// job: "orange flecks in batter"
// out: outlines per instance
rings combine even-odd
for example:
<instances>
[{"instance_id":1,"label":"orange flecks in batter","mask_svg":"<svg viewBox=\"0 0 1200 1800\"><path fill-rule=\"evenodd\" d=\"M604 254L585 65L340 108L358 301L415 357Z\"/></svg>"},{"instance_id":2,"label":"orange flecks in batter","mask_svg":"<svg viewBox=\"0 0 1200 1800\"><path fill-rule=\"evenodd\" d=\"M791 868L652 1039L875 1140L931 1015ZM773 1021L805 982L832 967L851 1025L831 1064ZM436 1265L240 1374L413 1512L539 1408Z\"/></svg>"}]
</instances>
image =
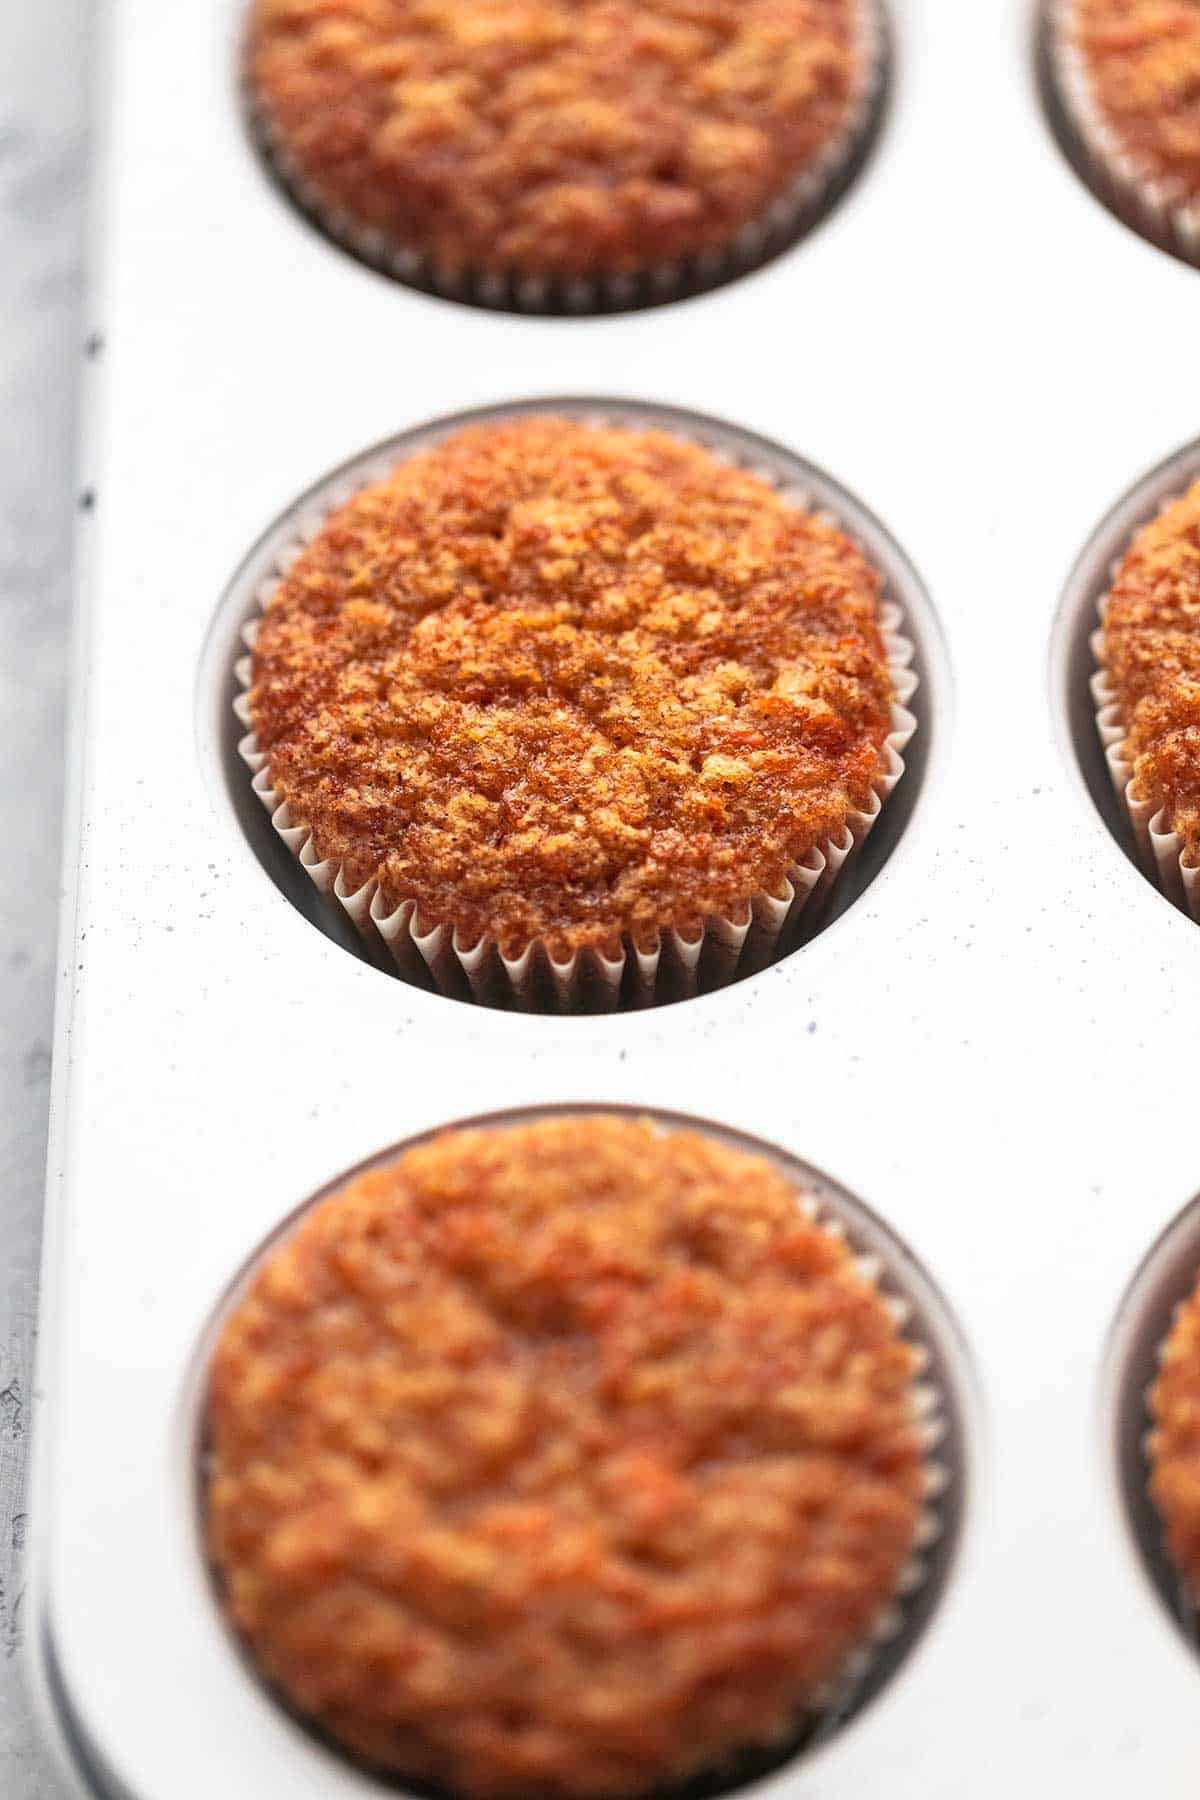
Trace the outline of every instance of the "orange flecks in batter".
<instances>
[{"instance_id":1,"label":"orange flecks in batter","mask_svg":"<svg viewBox=\"0 0 1200 1800\"><path fill-rule=\"evenodd\" d=\"M442 270L514 269L526 274L565 276L626 271L728 245L740 226L757 217L851 124L861 83L857 0L435 0L258 0L252 15L248 70L255 102L270 134L326 204L394 242L427 253Z\"/></svg>"},{"instance_id":2,"label":"orange flecks in batter","mask_svg":"<svg viewBox=\"0 0 1200 1800\"><path fill-rule=\"evenodd\" d=\"M1152 1472L1151 1493L1166 1528L1169 1551L1177 1568L1186 1580L1194 1600L1200 1600L1200 1288L1181 1306L1165 1345L1160 1372L1151 1393L1150 1405L1154 1424L1149 1445Z\"/></svg>"},{"instance_id":3,"label":"orange flecks in batter","mask_svg":"<svg viewBox=\"0 0 1200 1800\"><path fill-rule=\"evenodd\" d=\"M1168 826L1179 833L1189 862L1200 859L1200 482L1139 533L1120 566L1107 603L1103 633L1104 655L1125 720L1138 791L1166 810Z\"/></svg>"},{"instance_id":4,"label":"orange flecks in batter","mask_svg":"<svg viewBox=\"0 0 1200 1800\"><path fill-rule=\"evenodd\" d=\"M230 1615L263 1672L295 1707L365 1762L474 1800L572 1800L642 1794L789 1732L894 1592L916 1534L924 1476L912 1401L914 1355L841 1239L804 1215L795 1189L771 1164L687 1131L664 1136L648 1123L603 1116L449 1133L360 1178L315 1209L266 1261L225 1324L210 1366L206 1530Z\"/></svg>"},{"instance_id":5,"label":"orange flecks in batter","mask_svg":"<svg viewBox=\"0 0 1200 1800\"><path fill-rule=\"evenodd\" d=\"M849 812L869 802L890 727L891 678L877 622L880 576L837 528L790 506L762 481L666 434L529 418L464 431L407 462L334 513L288 572L262 620L253 656L252 720L277 790L355 885L376 878L389 905L415 899L428 920L453 923L469 942L490 934L508 949L542 938L555 953L655 938L660 929L743 912L754 893L777 890L790 866L843 830Z\"/></svg>"},{"instance_id":6,"label":"orange flecks in batter","mask_svg":"<svg viewBox=\"0 0 1200 1800\"><path fill-rule=\"evenodd\" d=\"M1179 184L1186 195L1200 198L1200 0L1075 0L1072 28L1089 73L1096 104L1126 150L1156 179Z\"/></svg>"}]
</instances>

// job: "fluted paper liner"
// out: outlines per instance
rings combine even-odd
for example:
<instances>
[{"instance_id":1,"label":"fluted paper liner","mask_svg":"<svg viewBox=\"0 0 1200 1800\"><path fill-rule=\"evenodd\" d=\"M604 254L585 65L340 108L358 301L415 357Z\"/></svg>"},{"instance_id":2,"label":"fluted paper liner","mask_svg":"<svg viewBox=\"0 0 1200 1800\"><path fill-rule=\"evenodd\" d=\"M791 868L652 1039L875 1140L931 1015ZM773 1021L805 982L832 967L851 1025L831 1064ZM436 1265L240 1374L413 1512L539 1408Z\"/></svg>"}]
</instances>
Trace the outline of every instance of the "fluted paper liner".
<instances>
[{"instance_id":1,"label":"fluted paper liner","mask_svg":"<svg viewBox=\"0 0 1200 1800\"><path fill-rule=\"evenodd\" d=\"M862 1644L849 1653L842 1668L816 1697L821 1709L835 1716L844 1711L873 1670L881 1652L901 1634L907 1622L906 1609L927 1580L929 1569L924 1555L942 1534L944 1523L937 1503L951 1482L951 1471L932 1454L945 1436L944 1399L936 1386L924 1378L929 1358L924 1346L906 1339L913 1354L912 1410L919 1444L925 1454L924 1503L918 1519L910 1554L902 1567L893 1594L878 1611ZM912 1310L907 1301L886 1292L886 1270L876 1256L860 1256L855 1260L858 1273L880 1292L899 1327L906 1325ZM838 1222L822 1216L819 1220L826 1229L838 1230Z\"/></svg>"},{"instance_id":2,"label":"fluted paper liner","mask_svg":"<svg viewBox=\"0 0 1200 1800\"><path fill-rule=\"evenodd\" d=\"M1161 179L1144 159L1126 147L1098 104L1087 64L1074 36L1075 0L1048 0L1049 62L1061 106L1093 188L1143 236L1200 267L1200 201L1183 182Z\"/></svg>"},{"instance_id":3,"label":"fluted paper liner","mask_svg":"<svg viewBox=\"0 0 1200 1800\"><path fill-rule=\"evenodd\" d=\"M855 1273L881 1297L912 1357L911 1409L919 1446L924 1456L924 1503L919 1514L910 1553L900 1571L893 1592L880 1606L861 1642L848 1652L841 1666L814 1695L807 1716L819 1739L825 1723L835 1728L878 1663L881 1654L909 1624L908 1611L930 1574L926 1554L943 1534L945 1522L939 1502L952 1482L952 1470L934 1454L946 1434L945 1397L928 1375L930 1353L920 1339L907 1335L915 1309L909 1300L890 1288L886 1259L874 1253L859 1253L854 1256ZM800 1189L797 1200L805 1216L833 1236L845 1239L848 1233L842 1220L809 1191Z\"/></svg>"},{"instance_id":4,"label":"fluted paper liner","mask_svg":"<svg viewBox=\"0 0 1200 1800\"><path fill-rule=\"evenodd\" d=\"M842 833L791 866L776 892L759 892L731 917L709 916L694 939L668 928L649 946L624 938L619 956L588 948L560 962L538 938L512 958L493 938L463 939L450 923L426 916L412 899L389 907L374 877L354 888L346 880L341 862L320 857L312 833L273 785L267 756L259 747L250 712L251 655L237 661L236 717L249 730L237 748L253 774L252 784L275 829L337 916L352 921L371 960L425 986L432 985L451 997L531 1011L611 1011L620 1006L641 1007L692 996L759 969L792 946L804 914L810 918L826 904L834 886L869 835L904 771L903 752L918 723L907 704L917 688L913 644L903 633L903 611L893 600L883 601L879 620L892 682L891 724L867 806L849 813ZM277 578L260 584L256 598L264 612L280 579L330 515L362 487L385 477L400 459L382 460L359 478L330 489L327 503L299 524L296 538L276 558ZM808 495L782 484L777 472L738 460L801 509L812 510ZM252 651L258 628L257 617L243 627L243 641Z\"/></svg>"},{"instance_id":5,"label":"fluted paper liner","mask_svg":"<svg viewBox=\"0 0 1200 1800\"><path fill-rule=\"evenodd\" d=\"M343 207L328 199L296 162L255 93L248 69L243 82L246 109L257 143L288 195L329 237L368 264L415 288L495 309L531 313L590 313L620 310L710 289L751 269L799 237L818 216L870 134L882 97L886 73L887 35L882 0L861 0L858 13L859 78L840 129L760 216L741 227L726 247L711 247L676 262L661 263L638 271L567 277L524 275L517 269L445 269L427 253L392 240L382 230L361 226Z\"/></svg>"},{"instance_id":6,"label":"fluted paper liner","mask_svg":"<svg viewBox=\"0 0 1200 1800\"><path fill-rule=\"evenodd\" d=\"M1139 789L1133 754L1128 742L1126 720L1111 674L1106 665L1103 624L1107 595L1099 604L1101 625L1089 641L1098 666L1089 684L1096 709L1097 726L1116 795L1131 828L1142 868L1167 897L1200 924L1200 864L1189 863L1180 835L1171 828L1165 806Z\"/></svg>"}]
</instances>

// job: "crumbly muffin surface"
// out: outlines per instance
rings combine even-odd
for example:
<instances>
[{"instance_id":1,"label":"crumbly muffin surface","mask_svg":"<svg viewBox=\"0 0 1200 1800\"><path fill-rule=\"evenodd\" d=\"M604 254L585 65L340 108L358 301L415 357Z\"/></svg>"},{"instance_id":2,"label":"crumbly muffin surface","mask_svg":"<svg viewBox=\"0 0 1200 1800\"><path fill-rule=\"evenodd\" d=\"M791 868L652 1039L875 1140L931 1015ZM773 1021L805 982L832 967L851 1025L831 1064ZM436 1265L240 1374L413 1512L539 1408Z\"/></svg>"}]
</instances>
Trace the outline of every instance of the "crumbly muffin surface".
<instances>
[{"instance_id":1,"label":"crumbly muffin surface","mask_svg":"<svg viewBox=\"0 0 1200 1800\"><path fill-rule=\"evenodd\" d=\"M1153 1426L1150 1437L1151 1495L1164 1524L1169 1554L1188 1585L1194 1601L1200 1605L1200 1287L1181 1306L1165 1344L1161 1366L1149 1400Z\"/></svg>"},{"instance_id":2,"label":"crumbly muffin surface","mask_svg":"<svg viewBox=\"0 0 1200 1800\"><path fill-rule=\"evenodd\" d=\"M1179 184L1184 195L1200 199L1200 0L1074 0L1071 27L1086 64L1095 103L1123 146L1154 178Z\"/></svg>"},{"instance_id":3,"label":"crumbly muffin surface","mask_svg":"<svg viewBox=\"0 0 1200 1800\"><path fill-rule=\"evenodd\" d=\"M634 271L729 243L740 226L757 217L850 126L865 79L858 39L859 0L257 0L250 19L249 78L253 100L268 132L327 205L392 242L428 255L442 271L500 271L558 277Z\"/></svg>"},{"instance_id":4,"label":"crumbly muffin surface","mask_svg":"<svg viewBox=\"0 0 1200 1800\"><path fill-rule=\"evenodd\" d=\"M917 1532L924 1478L912 1399L914 1355L840 1239L807 1215L793 1186L772 1165L692 1132L661 1133L648 1122L594 1115L448 1133L361 1177L315 1209L269 1257L225 1324L212 1360L208 1401L207 1535L230 1617L265 1675L297 1710L366 1762L475 1800L642 1795L788 1732L893 1594Z\"/></svg>"},{"instance_id":5,"label":"crumbly muffin surface","mask_svg":"<svg viewBox=\"0 0 1200 1800\"><path fill-rule=\"evenodd\" d=\"M1200 861L1200 487L1199 483L1140 532L1121 564L1107 603L1103 632L1104 655L1125 720L1138 790L1165 809L1169 826L1180 834L1188 862Z\"/></svg>"},{"instance_id":6,"label":"crumbly muffin surface","mask_svg":"<svg viewBox=\"0 0 1200 1800\"><path fill-rule=\"evenodd\" d=\"M376 878L389 906L414 899L428 921L453 923L465 941L491 935L507 950L541 938L557 956L591 945L617 950L624 935L648 945L670 925L692 933L706 916L741 914L756 891L777 891L789 866L842 831L850 811L867 803L885 759L892 681L878 625L879 574L838 529L789 505L763 482L665 434L528 418L470 429L413 458L330 517L271 598L255 642L249 712L276 789L354 885Z\"/></svg>"}]
</instances>

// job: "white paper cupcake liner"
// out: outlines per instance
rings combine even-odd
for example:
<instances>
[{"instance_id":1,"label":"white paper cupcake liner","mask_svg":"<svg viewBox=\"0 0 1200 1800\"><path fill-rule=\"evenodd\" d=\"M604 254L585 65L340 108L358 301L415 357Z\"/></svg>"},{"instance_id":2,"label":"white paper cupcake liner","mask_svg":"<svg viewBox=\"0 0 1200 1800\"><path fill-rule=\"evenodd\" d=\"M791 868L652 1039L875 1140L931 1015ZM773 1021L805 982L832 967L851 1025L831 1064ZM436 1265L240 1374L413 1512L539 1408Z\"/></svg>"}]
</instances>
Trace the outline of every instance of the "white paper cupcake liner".
<instances>
[{"instance_id":1,"label":"white paper cupcake liner","mask_svg":"<svg viewBox=\"0 0 1200 1800\"><path fill-rule=\"evenodd\" d=\"M516 957L508 956L494 938L464 939L450 923L426 916L413 899L389 906L374 878L357 885L347 881L341 862L320 856L312 832L273 785L268 756L259 747L249 707L253 656L240 657L234 668L239 690L233 709L246 731L237 748L252 774L252 785L273 826L337 918L351 921L371 961L457 999L536 1012L608 1011L654 1005L693 996L760 969L792 947L805 924L817 918L874 827L906 768L902 755L918 724L908 705L918 685L912 641L905 635L902 608L891 599L882 602L879 619L892 681L891 724L867 805L848 814L842 833L791 866L776 892L759 892L731 917L709 916L694 939L668 928L649 946L625 939L617 956L589 948L557 961L542 940L534 940ZM276 576L261 583L255 594L261 616L287 569L328 518L360 488L385 477L403 457L373 464L358 480L332 485L320 506L298 524L296 536L276 555ZM737 461L781 492L801 510L813 511L809 496L784 484L776 471L740 457ZM258 616L242 627L243 642L252 652L259 624ZM707 444L709 452L732 461L728 446ZM613 423L601 412L587 412L590 422ZM670 423L662 427L685 439L688 434Z\"/></svg>"},{"instance_id":2,"label":"white paper cupcake liner","mask_svg":"<svg viewBox=\"0 0 1200 1800\"><path fill-rule=\"evenodd\" d=\"M1164 180L1140 157L1127 148L1099 106L1085 58L1074 37L1075 0L1048 0L1048 61L1058 100L1091 187L1124 219L1149 240L1200 267L1200 200L1180 181Z\"/></svg>"},{"instance_id":3,"label":"white paper cupcake liner","mask_svg":"<svg viewBox=\"0 0 1200 1800\"><path fill-rule=\"evenodd\" d=\"M727 247L711 247L679 261L659 263L640 271L566 277L523 275L516 269L446 270L426 252L393 241L381 230L362 226L341 206L329 199L296 162L254 91L248 74L242 84L251 129L268 163L291 200L330 237L362 261L412 287L444 297L499 310L539 314L585 314L629 309L706 291L756 267L802 235L840 193L854 173L858 152L867 146L880 113L886 84L888 37L883 0L860 0L858 15L858 78L842 126L761 217L742 226Z\"/></svg>"},{"instance_id":4,"label":"white paper cupcake liner","mask_svg":"<svg viewBox=\"0 0 1200 1800\"><path fill-rule=\"evenodd\" d=\"M1132 831L1142 869L1172 902L1200 923L1200 864L1190 863L1179 834L1171 828L1164 805L1139 788L1133 754L1127 739L1127 724L1105 656L1103 622L1108 596L1100 601L1101 626L1089 639L1097 667L1090 684L1096 712L1097 727L1116 796Z\"/></svg>"}]
</instances>

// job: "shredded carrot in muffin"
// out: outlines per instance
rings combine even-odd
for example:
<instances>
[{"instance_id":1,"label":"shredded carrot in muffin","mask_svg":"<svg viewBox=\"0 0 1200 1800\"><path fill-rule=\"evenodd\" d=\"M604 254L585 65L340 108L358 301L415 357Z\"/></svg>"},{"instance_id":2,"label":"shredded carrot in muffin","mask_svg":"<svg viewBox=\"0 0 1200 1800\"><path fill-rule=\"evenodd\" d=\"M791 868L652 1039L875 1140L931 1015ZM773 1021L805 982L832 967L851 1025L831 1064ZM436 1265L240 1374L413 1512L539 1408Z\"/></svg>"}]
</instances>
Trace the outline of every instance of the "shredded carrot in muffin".
<instances>
[{"instance_id":1,"label":"shredded carrot in muffin","mask_svg":"<svg viewBox=\"0 0 1200 1800\"><path fill-rule=\"evenodd\" d=\"M398 244L427 253L441 270L510 270L555 277L635 270L729 244L740 227L757 217L850 128L865 79L858 39L861 0L395 0L257 0L252 16L248 68L254 102L270 136L327 206Z\"/></svg>"},{"instance_id":2,"label":"shredded carrot in muffin","mask_svg":"<svg viewBox=\"0 0 1200 1800\"><path fill-rule=\"evenodd\" d=\"M895 1594L916 1533L926 1480L913 1402L915 1354L847 1249L774 1166L694 1132L664 1134L647 1122L589 1115L446 1134L348 1183L272 1251L226 1322L210 1365L206 1530L230 1617L265 1675L296 1709L365 1763L473 1800L574 1800L644 1794L716 1764L736 1750L784 1740Z\"/></svg>"},{"instance_id":3,"label":"shredded carrot in muffin","mask_svg":"<svg viewBox=\"0 0 1200 1800\"><path fill-rule=\"evenodd\" d=\"M1149 1442L1152 1496L1166 1529L1169 1553L1188 1585L1194 1601L1200 1604L1200 1287L1181 1306L1164 1347L1160 1371L1149 1398L1154 1425Z\"/></svg>"},{"instance_id":4,"label":"shredded carrot in muffin","mask_svg":"<svg viewBox=\"0 0 1200 1800\"><path fill-rule=\"evenodd\" d=\"M415 900L427 921L452 923L470 943L487 936L514 950L538 938L559 956L586 947L652 943L668 926L691 932L706 917L743 915L755 893L778 891L790 868L843 830L852 811L870 804L891 727L891 675L878 623L880 575L833 524L797 510L760 480L666 434L533 417L466 430L412 459L334 513L281 581L260 625L253 657L250 715L275 788L353 885L377 880L388 905Z\"/></svg>"},{"instance_id":5,"label":"shredded carrot in muffin","mask_svg":"<svg viewBox=\"0 0 1200 1800\"><path fill-rule=\"evenodd\" d=\"M1106 605L1103 634L1104 656L1124 718L1138 792L1165 810L1168 828L1179 833L1188 863L1200 861L1200 487L1199 483L1139 533L1120 565Z\"/></svg>"},{"instance_id":6,"label":"shredded carrot in muffin","mask_svg":"<svg viewBox=\"0 0 1200 1800\"><path fill-rule=\"evenodd\" d=\"M1179 184L1187 194L1200 200L1200 0L1074 0L1072 29L1088 71L1096 104L1124 148L1155 178Z\"/></svg>"}]
</instances>

